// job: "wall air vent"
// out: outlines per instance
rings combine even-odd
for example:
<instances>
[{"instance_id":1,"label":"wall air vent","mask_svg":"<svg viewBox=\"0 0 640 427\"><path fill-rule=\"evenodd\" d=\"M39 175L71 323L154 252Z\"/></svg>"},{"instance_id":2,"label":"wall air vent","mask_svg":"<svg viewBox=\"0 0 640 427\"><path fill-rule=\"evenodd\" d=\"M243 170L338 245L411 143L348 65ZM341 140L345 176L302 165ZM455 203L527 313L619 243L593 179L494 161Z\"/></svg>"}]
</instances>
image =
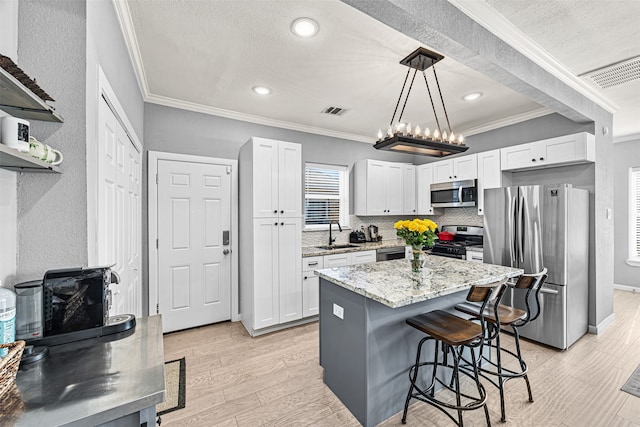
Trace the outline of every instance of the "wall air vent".
<instances>
[{"instance_id":1,"label":"wall air vent","mask_svg":"<svg viewBox=\"0 0 640 427\"><path fill-rule=\"evenodd\" d=\"M322 110L322 114L336 115L338 116L343 114L349 110L340 107L330 106Z\"/></svg>"},{"instance_id":2,"label":"wall air vent","mask_svg":"<svg viewBox=\"0 0 640 427\"><path fill-rule=\"evenodd\" d=\"M630 81L640 79L640 56L629 59L606 66L580 75L580 77L585 77L590 79L598 86L603 89L615 86L617 86Z\"/></svg>"}]
</instances>

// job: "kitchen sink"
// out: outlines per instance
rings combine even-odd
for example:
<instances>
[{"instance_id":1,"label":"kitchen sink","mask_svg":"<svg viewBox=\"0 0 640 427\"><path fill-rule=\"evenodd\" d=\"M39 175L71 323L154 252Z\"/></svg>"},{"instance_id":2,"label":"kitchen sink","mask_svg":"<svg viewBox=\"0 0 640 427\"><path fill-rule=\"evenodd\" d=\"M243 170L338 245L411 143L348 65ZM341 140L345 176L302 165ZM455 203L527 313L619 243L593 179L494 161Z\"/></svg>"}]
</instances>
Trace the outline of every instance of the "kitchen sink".
<instances>
[{"instance_id":1,"label":"kitchen sink","mask_svg":"<svg viewBox=\"0 0 640 427\"><path fill-rule=\"evenodd\" d=\"M318 248L326 250L342 249L351 248L355 248L359 247L359 245L349 244L340 244L338 245L333 245L317 246Z\"/></svg>"}]
</instances>

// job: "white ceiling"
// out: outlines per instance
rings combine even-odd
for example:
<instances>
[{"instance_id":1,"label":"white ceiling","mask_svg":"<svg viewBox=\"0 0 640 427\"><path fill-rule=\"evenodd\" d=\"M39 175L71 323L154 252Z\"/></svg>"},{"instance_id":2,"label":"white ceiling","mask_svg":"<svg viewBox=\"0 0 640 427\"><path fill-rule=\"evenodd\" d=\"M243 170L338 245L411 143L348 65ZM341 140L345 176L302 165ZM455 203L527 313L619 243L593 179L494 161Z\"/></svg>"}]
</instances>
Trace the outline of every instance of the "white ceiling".
<instances>
[{"instance_id":1,"label":"white ceiling","mask_svg":"<svg viewBox=\"0 0 640 427\"><path fill-rule=\"evenodd\" d=\"M260 123L357 140L373 142L378 129L388 127L407 69L398 62L422 44L337 0L308 1L258 0L126 0L116 3L138 73L146 101ZM473 8L464 11L472 16L480 10L488 26L510 25L512 32L519 31L553 57L583 86L596 87L593 83L576 75L640 54L640 29L629 16L640 17L640 1L566 0L528 2L508 0L457 0L452 3L473 3ZM550 113L530 99L449 58L435 65L454 133L470 134ZM591 89L606 105L620 108L614 116L614 137L640 133L640 80L609 89ZM402 120L434 128L433 116L423 78L418 75ZM301 39L290 32L292 20L302 16L314 18L320 25L320 32L313 39ZM252 93L251 88L259 84L269 86L274 92L266 97ZM462 94L480 90L485 96L474 102L461 101ZM330 105L349 110L339 117L320 113ZM436 106L442 126L444 121L440 107Z\"/></svg>"}]
</instances>

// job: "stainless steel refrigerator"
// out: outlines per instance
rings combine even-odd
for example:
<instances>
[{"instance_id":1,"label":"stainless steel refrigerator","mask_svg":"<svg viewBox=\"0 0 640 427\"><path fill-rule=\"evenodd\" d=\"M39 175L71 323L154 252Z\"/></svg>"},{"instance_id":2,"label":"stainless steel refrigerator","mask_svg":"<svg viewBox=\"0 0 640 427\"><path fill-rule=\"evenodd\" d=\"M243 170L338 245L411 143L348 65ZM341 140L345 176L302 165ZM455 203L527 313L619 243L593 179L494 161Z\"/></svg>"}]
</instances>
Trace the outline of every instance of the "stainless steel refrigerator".
<instances>
[{"instance_id":1,"label":"stainless steel refrigerator","mask_svg":"<svg viewBox=\"0 0 640 427\"><path fill-rule=\"evenodd\" d=\"M519 329L521 336L561 349L566 349L588 331L588 263L589 241L589 194L587 190L573 188L568 184L538 185L489 189L484 191L484 233L483 254L485 263L523 268L526 273L536 273L547 267L548 277L540 293L541 314L538 319ZM503 303L525 309L524 295L517 290L511 290L504 295Z\"/></svg>"}]
</instances>

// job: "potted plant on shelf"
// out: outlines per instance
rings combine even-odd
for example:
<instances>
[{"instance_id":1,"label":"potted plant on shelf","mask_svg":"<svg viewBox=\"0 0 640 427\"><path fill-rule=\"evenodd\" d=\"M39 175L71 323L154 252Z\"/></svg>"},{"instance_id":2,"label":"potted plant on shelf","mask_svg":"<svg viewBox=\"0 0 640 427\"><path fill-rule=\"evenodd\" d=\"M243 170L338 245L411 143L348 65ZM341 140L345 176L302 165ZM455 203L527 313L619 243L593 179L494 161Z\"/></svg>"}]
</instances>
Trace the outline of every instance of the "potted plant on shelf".
<instances>
[{"instance_id":1,"label":"potted plant on shelf","mask_svg":"<svg viewBox=\"0 0 640 427\"><path fill-rule=\"evenodd\" d=\"M436 236L435 232L437 225L434 221L427 219L416 219L410 220L402 220L395 223L394 227L397 231L397 236L405 240L406 244L411 246L413 251L411 261L412 271L417 272L421 271L425 261L423 247L433 247Z\"/></svg>"}]
</instances>

